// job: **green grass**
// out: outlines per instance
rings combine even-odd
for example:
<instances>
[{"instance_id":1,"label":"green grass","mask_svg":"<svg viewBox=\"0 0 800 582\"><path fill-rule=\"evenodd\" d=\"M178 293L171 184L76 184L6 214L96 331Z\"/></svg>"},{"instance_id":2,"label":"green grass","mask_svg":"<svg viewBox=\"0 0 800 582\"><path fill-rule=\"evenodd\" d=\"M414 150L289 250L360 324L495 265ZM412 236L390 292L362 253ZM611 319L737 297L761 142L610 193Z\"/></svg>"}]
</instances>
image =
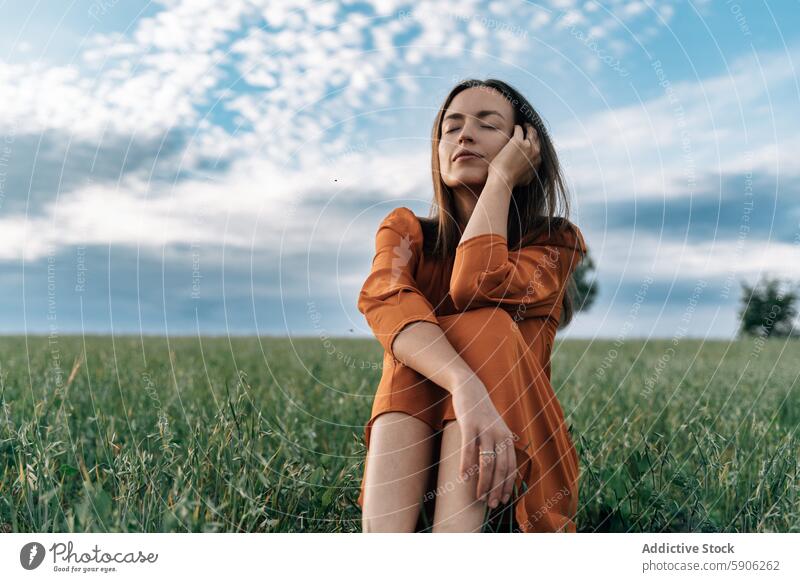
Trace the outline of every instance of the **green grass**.
<instances>
[{"instance_id":1,"label":"green grass","mask_svg":"<svg viewBox=\"0 0 800 582\"><path fill-rule=\"evenodd\" d=\"M47 337L0 337L0 530L28 532L201 531L360 532L360 510L356 504L365 454L362 435L380 373L381 349L374 340L243 338L156 338L62 337L50 342ZM557 341L553 358L553 384L565 411L581 460L579 531L752 532L800 532L800 454L798 390L800 343L781 340L722 342L632 340L620 346L611 341Z\"/></svg>"}]
</instances>

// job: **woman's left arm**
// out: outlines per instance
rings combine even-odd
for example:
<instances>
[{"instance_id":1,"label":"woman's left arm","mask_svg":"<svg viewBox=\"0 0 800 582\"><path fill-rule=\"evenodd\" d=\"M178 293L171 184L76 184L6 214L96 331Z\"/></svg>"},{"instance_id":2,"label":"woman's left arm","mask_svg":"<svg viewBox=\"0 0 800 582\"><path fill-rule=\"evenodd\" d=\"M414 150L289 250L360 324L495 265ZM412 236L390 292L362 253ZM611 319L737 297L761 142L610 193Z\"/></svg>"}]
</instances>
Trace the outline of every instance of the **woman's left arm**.
<instances>
[{"instance_id":1,"label":"woman's left arm","mask_svg":"<svg viewBox=\"0 0 800 582\"><path fill-rule=\"evenodd\" d=\"M575 227L574 238L560 234L543 245L535 244L510 252L508 248L507 233L508 215L513 187L518 183L528 183L540 161L538 138L531 124L527 124L532 139L524 140L521 127L516 125L510 140L492 162L484 187L457 246L449 289L451 298L456 308L461 311L486 306L517 307L521 305L545 307L557 301L569 276L576 264L576 250L585 253L585 245L579 230Z\"/></svg>"},{"instance_id":2,"label":"woman's left arm","mask_svg":"<svg viewBox=\"0 0 800 582\"><path fill-rule=\"evenodd\" d=\"M507 227L510 202L512 194L512 185L499 174L490 171L475 207L460 239L460 243L481 235L494 233L507 239Z\"/></svg>"},{"instance_id":3,"label":"woman's left arm","mask_svg":"<svg viewBox=\"0 0 800 582\"><path fill-rule=\"evenodd\" d=\"M513 189L516 185L530 183L541 161L539 138L532 123L527 122L523 125L515 125L509 140L491 161L486 182L460 240L462 242L474 237L484 234L494 233L506 238L509 207Z\"/></svg>"},{"instance_id":4,"label":"woman's left arm","mask_svg":"<svg viewBox=\"0 0 800 582\"><path fill-rule=\"evenodd\" d=\"M459 244L457 248L450 283L450 296L456 308L461 311L487 306L496 306L511 308L523 305L530 307L551 302L560 294L566 280L563 253L570 254L572 250L556 245L536 244L509 252L506 237L493 233L484 233Z\"/></svg>"},{"instance_id":5,"label":"woman's left arm","mask_svg":"<svg viewBox=\"0 0 800 582\"><path fill-rule=\"evenodd\" d=\"M456 251L449 289L451 298L456 308L460 311L487 306L499 306L509 309L524 305L528 307L544 306L557 301L569 276L579 261L578 251L584 254L586 250L580 230L574 226L573 236L565 236L562 232L544 244L534 244L509 252L507 237L507 216L511 193L506 181L490 174Z\"/></svg>"}]
</instances>

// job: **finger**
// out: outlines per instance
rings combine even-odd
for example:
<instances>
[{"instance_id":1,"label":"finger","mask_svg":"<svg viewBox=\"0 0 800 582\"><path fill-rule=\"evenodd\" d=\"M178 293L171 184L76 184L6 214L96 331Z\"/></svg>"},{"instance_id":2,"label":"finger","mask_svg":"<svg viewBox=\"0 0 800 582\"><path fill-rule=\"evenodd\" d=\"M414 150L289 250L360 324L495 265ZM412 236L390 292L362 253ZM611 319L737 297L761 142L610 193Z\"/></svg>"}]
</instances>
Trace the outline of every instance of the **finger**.
<instances>
[{"instance_id":1,"label":"finger","mask_svg":"<svg viewBox=\"0 0 800 582\"><path fill-rule=\"evenodd\" d=\"M526 121L522 126L523 128L523 140L526 141L529 139L530 135L530 130L529 125Z\"/></svg>"},{"instance_id":2,"label":"finger","mask_svg":"<svg viewBox=\"0 0 800 582\"><path fill-rule=\"evenodd\" d=\"M514 127L512 134L511 139L520 139L520 137L522 129L519 125L515 124Z\"/></svg>"},{"instance_id":3,"label":"finger","mask_svg":"<svg viewBox=\"0 0 800 582\"><path fill-rule=\"evenodd\" d=\"M540 144L537 131L533 125L530 125L530 135L531 151L534 153L538 152L540 148Z\"/></svg>"},{"instance_id":4,"label":"finger","mask_svg":"<svg viewBox=\"0 0 800 582\"><path fill-rule=\"evenodd\" d=\"M529 129L525 126L520 126L521 130L520 143L522 151L525 152L529 151L531 146L530 135Z\"/></svg>"},{"instance_id":5,"label":"finger","mask_svg":"<svg viewBox=\"0 0 800 582\"><path fill-rule=\"evenodd\" d=\"M507 468L508 468L507 455L501 442L501 447L496 447L497 454L495 458L495 464L492 483L488 498L489 507L494 508L498 506L502 497L503 492L503 488L505 484Z\"/></svg>"},{"instance_id":6,"label":"finger","mask_svg":"<svg viewBox=\"0 0 800 582\"><path fill-rule=\"evenodd\" d=\"M525 143L528 145L528 157L531 158L537 153L538 149L538 143L534 140L535 133L532 127L529 130L529 134L528 138Z\"/></svg>"},{"instance_id":7,"label":"finger","mask_svg":"<svg viewBox=\"0 0 800 582\"><path fill-rule=\"evenodd\" d=\"M496 491L496 495L499 503L505 503L508 486L508 479L510 474L513 469L508 452L510 446L508 438L505 438L497 444L498 458L498 467L502 464L503 469L498 476L499 480Z\"/></svg>"},{"instance_id":8,"label":"finger","mask_svg":"<svg viewBox=\"0 0 800 582\"><path fill-rule=\"evenodd\" d=\"M510 443L506 446L507 466L507 473L503 488L502 496L501 500L504 504L508 502L513 491L513 486L515 482L517 469L516 451L512 443Z\"/></svg>"},{"instance_id":9,"label":"finger","mask_svg":"<svg viewBox=\"0 0 800 582\"><path fill-rule=\"evenodd\" d=\"M538 135L532 124L531 129L532 135L530 152L529 156L531 163L534 168L538 166L541 159L540 155L541 151L540 144L538 139Z\"/></svg>"},{"instance_id":10,"label":"finger","mask_svg":"<svg viewBox=\"0 0 800 582\"><path fill-rule=\"evenodd\" d=\"M488 493L493 477L496 455L479 455L479 477L476 492L476 499L486 501L488 496ZM479 438L479 451L492 451L494 443L488 435Z\"/></svg>"},{"instance_id":11,"label":"finger","mask_svg":"<svg viewBox=\"0 0 800 582\"><path fill-rule=\"evenodd\" d=\"M538 133L533 123L528 123L529 129L530 127L531 139L537 141L538 141Z\"/></svg>"},{"instance_id":12,"label":"finger","mask_svg":"<svg viewBox=\"0 0 800 582\"><path fill-rule=\"evenodd\" d=\"M476 453L476 435L470 430L461 427L462 439L461 456L460 471L463 479L467 479L469 470L474 464Z\"/></svg>"},{"instance_id":13,"label":"finger","mask_svg":"<svg viewBox=\"0 0 800 582\"><path fill-rule=\"evenodd\" d=\"M526 144L525 137L525 128L518 124L514 126L514 131L510 141L514 142L514 144L519 151L524 152Z\"/></svg>"}]
</instances>

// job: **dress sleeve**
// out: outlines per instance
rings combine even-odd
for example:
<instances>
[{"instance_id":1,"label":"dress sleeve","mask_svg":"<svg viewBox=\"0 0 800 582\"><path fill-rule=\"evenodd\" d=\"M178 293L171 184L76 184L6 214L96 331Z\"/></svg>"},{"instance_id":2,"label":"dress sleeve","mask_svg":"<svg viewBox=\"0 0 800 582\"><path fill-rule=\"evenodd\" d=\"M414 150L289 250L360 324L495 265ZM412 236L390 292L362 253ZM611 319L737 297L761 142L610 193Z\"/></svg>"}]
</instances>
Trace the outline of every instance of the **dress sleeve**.
<instances>
[{"instance_id":1,"label":"dress sleeve","mask_svg":"<svg viewBox=\"0 0 800 582\"><path fill-rule=\"evenodd\" d=\"M414 275L422 250L422 230L416 217L410 209L401 206L389 213L380 224L375 237L375 253L371 270L359 294L358 309L365 317L370 328L387 353L393 357L392 344L395 338L406 325L418 321L427 321L438 325L439 321L430 302L417 286Z\"/></svg>"},{"instance_id":2,"label":"dress sleeve","mask_svg":"<svg viewBox=\"0 0 800 582\"><path fill-rule=\"evenodd\" d=\"M484 233L461 242L457 247L450 285L450 297L459 311L488 306L496 306L512 311L516 310L528 317L548 314L548 310L559 303L568 278L586 251L585 242L578 228L572 225L566 232L561 232L517 250L509 251L506 238L496 233Z\"/></svg>"}]
</instances>

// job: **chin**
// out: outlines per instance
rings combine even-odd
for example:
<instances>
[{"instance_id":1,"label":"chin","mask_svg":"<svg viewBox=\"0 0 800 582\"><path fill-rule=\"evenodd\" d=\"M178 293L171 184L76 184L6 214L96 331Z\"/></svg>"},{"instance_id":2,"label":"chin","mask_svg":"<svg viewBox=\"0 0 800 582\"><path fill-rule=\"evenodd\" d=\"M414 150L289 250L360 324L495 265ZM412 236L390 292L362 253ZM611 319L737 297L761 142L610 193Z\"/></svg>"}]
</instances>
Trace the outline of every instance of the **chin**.
<instances>
[{"instance_id":1,"label":"chin","mask_svg":"<svg viewBox=\"0 0 800 582\"><path fill-rule=\"evenodd\" d=\"M446 184L451 187L460 186L464 186L479 187L485 184L488 176L487 172L464 172L450 176Z\"/></svg>"}]
</instances>

